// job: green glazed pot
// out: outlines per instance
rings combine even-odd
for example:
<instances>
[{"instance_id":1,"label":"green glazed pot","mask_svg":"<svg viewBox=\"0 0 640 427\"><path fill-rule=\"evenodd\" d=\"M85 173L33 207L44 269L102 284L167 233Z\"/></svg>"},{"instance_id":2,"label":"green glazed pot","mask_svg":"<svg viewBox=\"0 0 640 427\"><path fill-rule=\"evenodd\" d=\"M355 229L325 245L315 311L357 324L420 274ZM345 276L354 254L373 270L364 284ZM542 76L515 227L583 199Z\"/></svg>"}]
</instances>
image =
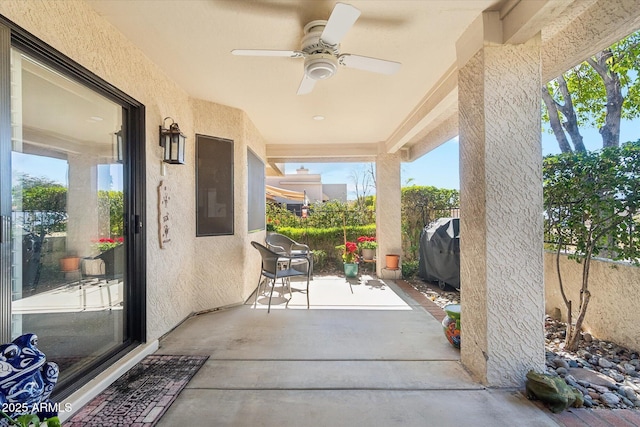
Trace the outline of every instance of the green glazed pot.
<instances>
[{"instance_id":1,"label":"green glazed pot","mask_svg":"<svg viewBox=\"0 0 640 427\"><path fill-rule=\"evenodd\" d=\"M358 271L358 264L356 263L344 263L344 268L345 276L348 278L353 278L357 277Z\"/></svg>"}]
</instances>

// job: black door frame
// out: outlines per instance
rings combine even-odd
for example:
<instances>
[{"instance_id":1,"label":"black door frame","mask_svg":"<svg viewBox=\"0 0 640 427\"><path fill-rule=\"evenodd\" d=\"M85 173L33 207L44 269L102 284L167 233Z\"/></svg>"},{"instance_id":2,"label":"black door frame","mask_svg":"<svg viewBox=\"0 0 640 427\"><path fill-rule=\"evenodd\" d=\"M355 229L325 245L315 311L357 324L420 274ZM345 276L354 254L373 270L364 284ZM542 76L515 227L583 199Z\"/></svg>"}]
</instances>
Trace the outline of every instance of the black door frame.
<instances>
[{"instance_id":1,"label":"black door frame","mask_svg":"<svg viewBox=\"0 0 640 427\"><path fill-rule=\"evenodd\" d=\"M52 68L86 86L123 107L124 158L125 218L125 238L127 242L125 313L125 342L110 353L105 355L87 370L57 386L54 394L58 399L66 397L134 347L146 341L146 232L143 222L146 217L145 140L145 106L44 42L0 15L0 161L1 165L0 172L0 313L0 344L10 340L11 317L9 308L11 303L11 168L5 166L10 165L11 153L10 80L10 48L17 48Z\"/></svg>"}]
</instances>

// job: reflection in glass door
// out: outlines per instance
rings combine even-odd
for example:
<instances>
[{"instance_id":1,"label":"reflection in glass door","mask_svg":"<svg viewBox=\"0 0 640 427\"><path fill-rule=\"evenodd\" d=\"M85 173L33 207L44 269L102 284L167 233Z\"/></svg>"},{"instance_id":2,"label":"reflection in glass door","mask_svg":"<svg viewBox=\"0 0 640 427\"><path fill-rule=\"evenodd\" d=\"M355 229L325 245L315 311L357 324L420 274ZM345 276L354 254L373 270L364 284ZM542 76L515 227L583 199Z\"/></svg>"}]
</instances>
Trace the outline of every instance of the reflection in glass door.
<instances>
[{"instance_id":1,"label":"reflection in glass door","mask_svg":"<svg viewBox=\"0 0 640 427\"><path fill-rule=\"evenodd\" d=\"M85 86L75 82L15 49L11 53L11 108L12 130L11 185L12 189L11 284L11 339L29 331L38 335L40 348L48 359L59 364L61 382L119 346L125 341L125 291L126 287L124 214L125 210L122 138L123 108Z\"/></svg>"}]
</instances>

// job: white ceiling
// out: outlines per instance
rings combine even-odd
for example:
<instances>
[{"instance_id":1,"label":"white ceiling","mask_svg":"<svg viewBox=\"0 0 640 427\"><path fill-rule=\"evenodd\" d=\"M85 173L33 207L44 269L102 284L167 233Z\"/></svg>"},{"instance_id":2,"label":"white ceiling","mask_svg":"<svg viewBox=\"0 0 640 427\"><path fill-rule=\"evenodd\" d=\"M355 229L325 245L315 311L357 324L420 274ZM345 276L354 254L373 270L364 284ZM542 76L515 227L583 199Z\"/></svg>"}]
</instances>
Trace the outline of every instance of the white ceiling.
<instances>
[{"instance_id":1,"label":"white ceiling","mask_svg":"<svg viewBox=\"0 0 640 427\"><path fill-rule=\"evenodd\" d=\"M424 100L456 70L456 43L474 20L486 9L509 13L521 0L344 0L362 11L360 17L342 41L340 51L401 62L402 66L398 74L387 76L354 69L340 68L332 78L317 83L313 92L307 95L295 95L303 75L303 60L277 57L247 57L230 55L231 49L299 49L304 25L312 20L327 19L336 1L314 0L88 0L89 4L136 45L192 96L244 110L267 141L267 154L275 157L284 152L299 157L311 156L317 159L334 156L350 147L353 153L374 154L382 150L389 152L416 144L428 130L449 117L457 102L456 91L449 90L428 109ZM526 0L538 10L549 2L565 7L571 0ZM325 116L323 121L313 120L316 115ZM521 23L527 23L530 17L525 16Z\"/></svg>"}]
</instances>

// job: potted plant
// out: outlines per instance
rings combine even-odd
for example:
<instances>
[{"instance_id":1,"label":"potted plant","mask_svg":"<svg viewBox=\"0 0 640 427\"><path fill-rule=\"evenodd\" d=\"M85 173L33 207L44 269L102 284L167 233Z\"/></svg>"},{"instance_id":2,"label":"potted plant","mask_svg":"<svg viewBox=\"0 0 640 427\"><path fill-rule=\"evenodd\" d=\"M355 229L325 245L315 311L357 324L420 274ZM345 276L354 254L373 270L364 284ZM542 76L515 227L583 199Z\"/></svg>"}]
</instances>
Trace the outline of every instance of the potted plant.
<instances>
[{"instance_id":1,"label":"potted plant","mask_svg":"<svg viewBox=\"0 0 640 427\"><path fill-rule=\"evenodd\" d=\"M124 264L124 237L116 237L114 238L101 238L95 243L95 247L100 253L92 258L104 261L104 276L111 278L115 278L120 276L123 274Z\"/></svg>"},{"instance_id":2,"label":"potted plant","mask_svg":"<svg viewBox=\"0 0 640 427\"><path fill-rule=\"evenodd\" d=\"M79 270L80 258L78 255L73 252L71 252L59 259L60 266L60 270L65 273L74 272Z\"/></svg>"},{"instance_id":3,"label":"potted plant","mask_svg":"<svg viewBox=\"0 0 640 427\"><path fill-rule=\"evenodd\" d=\"M375 256L377 246L376 237L374 236L361 236L357 238L357 244L361 251L364 260L373 260Z\"/></svg>"},{"instance_id":4,"label":"potted plant","mask_svg":"<svg viewBox=\"0 0 640 427\"><path fill-rule=\"evenodd\" d=\"M343 245L336 246L336 249L342 250L342 256L345 274L346 277L351 278L356 277L358 272L358 247L356 243L352 242L345 242L345 244Z\"/></svg>"}]
</instances>

